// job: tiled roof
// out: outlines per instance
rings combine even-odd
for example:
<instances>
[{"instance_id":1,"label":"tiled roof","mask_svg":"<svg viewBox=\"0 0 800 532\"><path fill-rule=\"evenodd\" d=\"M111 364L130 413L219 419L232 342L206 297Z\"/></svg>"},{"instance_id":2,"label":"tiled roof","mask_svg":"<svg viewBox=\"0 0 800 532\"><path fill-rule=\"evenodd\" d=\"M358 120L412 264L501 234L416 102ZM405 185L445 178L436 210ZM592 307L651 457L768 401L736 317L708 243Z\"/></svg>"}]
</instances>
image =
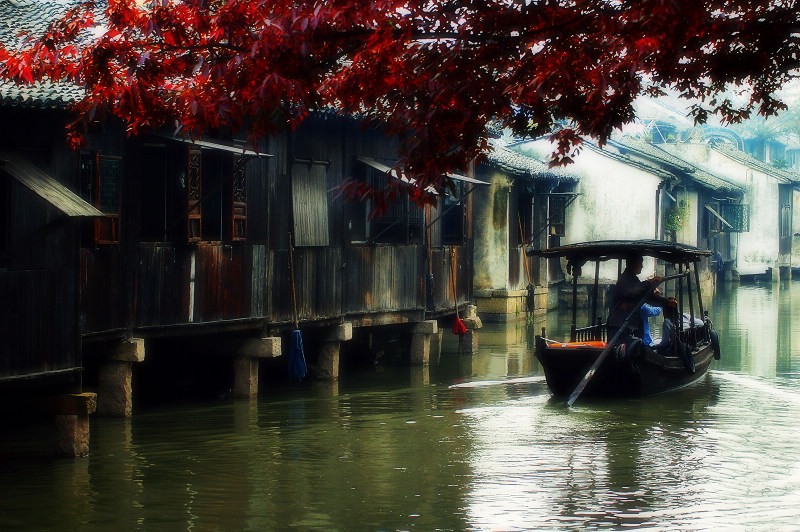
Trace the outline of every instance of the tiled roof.
<instances>
[{"instance_id":1,"label":"tiled roof","mask_svg":"<svg viewBox=\"0 0 800 532\"><path fill-rule=\"evenodd\" d=\"M624 152L634 153L670 168L678 175L682 175L691 180L715 190L741 192L745 189L739 185L730 181L723 177L701 169L656 145L629 136L621 140L613 140L608 142Z\"/></svg>"},{"instance_id":2,"label":"tiled roof","mask_svg":"<svg viewBox=\"0 0 800 532\"><path fill-rule=\"evenodd\" d=\"M773 176L786 183L800 182L800 174L786 169L779 169L767 163L758 160L744 152L724 144L717 144L713 149L751 168Z\"/></svg>"},{"instance_id":3,"label":"tiled roof","mask_svg":"<svg viewBox=\"0 0 800 532\"><path fill-rule=\"evenodd\" d=\"M489 144L491 149L488 154L488 164L503 171L516 176L523 176L535 179L540 178L555 179L561 181L573 181L577 180L575 176L561 168L550 168L547 163L504 146L503 140L491 138Z\"/></svg>"},{"instance_id":4,"label":"tiled roof","mask_svg":"<svg viewBox=\"0 0 800 532\"><path fill-rule=\"evenodd\" d=\"M20 47L25 38L42 33L52 21L63 15L68 9L79 4L80 0L0 0L0 40L8 47ZM83 88L70 84L45 81L29 85L17 85L6 82L0 82L0 106L13 106L47 108L61 108L79 99L83 94Z\"/></svg>"},{"instance_id":5,"label":"tiled roof","mask_svg":"<svg viewBox=\"0 0 800 532\"><path fill-rule=\"evenodd\" d=\"M609 144L605 147L601 147L590 141L585 141L583 146L607 157L652 174L667 180L674 180L675 176L673 172L666 170L662 167L640 159L630 157L628 154L620 151L616 146Z\"/></svg>"}]
</instances>

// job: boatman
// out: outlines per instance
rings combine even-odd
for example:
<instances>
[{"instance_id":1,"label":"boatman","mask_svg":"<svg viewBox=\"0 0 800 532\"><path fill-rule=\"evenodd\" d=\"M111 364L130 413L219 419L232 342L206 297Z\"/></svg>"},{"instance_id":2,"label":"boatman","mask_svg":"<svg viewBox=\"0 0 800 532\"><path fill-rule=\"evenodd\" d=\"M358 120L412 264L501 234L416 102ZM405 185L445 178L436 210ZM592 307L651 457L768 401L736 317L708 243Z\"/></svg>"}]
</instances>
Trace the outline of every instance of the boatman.
<instances>
[{"instance_id":1,"label":"boatman","mask_svg":"<svg viewBox=\"0 0 800 532\"><path fill-rule=\"evenodd\" d=\"M629 256L626 260L626 267L620 276L616 284L609 316L607 321L608 331L608 339L612 338L623 324L630 313L645 293L662 282L662 278L657 276L645 281L640 281L638 275L642 273L643 263L642 255L637 254ZM627 326L628 331L622 338L630 335L642 338L643 331L641 315L638 311L632 318ZM677 303L674 299L668 299L661 296L657 287L646 301L651 305L661 307L675 307Z\"/></svg>"}]
</instances>

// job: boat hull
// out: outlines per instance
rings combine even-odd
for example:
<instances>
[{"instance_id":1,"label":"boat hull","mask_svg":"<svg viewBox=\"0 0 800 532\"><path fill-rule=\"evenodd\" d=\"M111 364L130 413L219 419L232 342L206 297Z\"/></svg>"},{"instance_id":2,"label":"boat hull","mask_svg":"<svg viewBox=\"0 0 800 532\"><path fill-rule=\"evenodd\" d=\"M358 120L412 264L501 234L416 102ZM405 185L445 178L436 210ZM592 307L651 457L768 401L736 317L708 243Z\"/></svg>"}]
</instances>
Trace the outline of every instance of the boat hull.
<instances>
[{"instance_id":1,"label":"boat hull","mask_svg":"<svg viewBox=\"0 0 800 532\"><path fill-rule=\"evenodd\" d=\"M707 342L697 346L691 353L694 363L694 372L690 373L686 368L684 362L677 356L664 356L647 347L642 346L636 357L631 360L623 360L613 351L607 356L581 395L600 397L631 397L649 395L687 386L701 378L706 372L715 355L711 343ZM568 396L583 378L602 351L603 347L593 346L569 346L565 347L561 344L549 345L542 336L536 339L536 355L543 368L548 386L555 396Z\"/></svg>"}]
</instances>

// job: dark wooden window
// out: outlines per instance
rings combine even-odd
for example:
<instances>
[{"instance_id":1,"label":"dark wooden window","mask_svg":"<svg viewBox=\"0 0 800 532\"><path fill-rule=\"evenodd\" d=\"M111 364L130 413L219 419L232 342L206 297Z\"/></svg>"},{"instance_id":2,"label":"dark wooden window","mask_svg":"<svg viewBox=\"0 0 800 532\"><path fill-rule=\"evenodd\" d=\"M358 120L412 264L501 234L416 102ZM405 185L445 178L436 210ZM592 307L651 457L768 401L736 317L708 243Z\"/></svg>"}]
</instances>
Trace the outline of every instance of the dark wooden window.
<instances>
[{"instance_id":1,"label":"dark wooden window","mask_svg":"<svg viewBox=\"0 0 800 532\"><path fill-rule=\"evenodd\" d=\"M424 226L424 209L410 202L407 196L402 196L392 203L384 214L375 216L370 223L370 241L377 243L397 243L401 244L412 243L419 243L423 242Z\"/></svg>"},{"instance_id":2,"label":"dark wooden window","mask_svg":"<svg viewBox=\"0 0 800 532\"><path fill-rule=\"evenodd\" d=\"M362 244L367 242L368 238L368 208L366 200L354 199L347 200L344 207L346 214L348 239L350 243L355 243Z\"/></svg>"},{"instance_id":3,"label":"dark wooden window","mask_svg":"<svg viewBox=\"0 0 800 532\"><path fill-rule=\"evenodd\" d=\"M88 245L119 244L119 215L122 172L122 157L102 155L98 153L86 152L81 154L80 163L80 196L85 200L100 210L105 215L94 220L90 238L91 242L84 242Z\"/></svg>"},{"instance_id":4,"label":"dark wooden window","mask_svg":"<svg viewBox=\"0 0 800 532\"><path fill-rule=\"evenodd\" d=\"M379 214L373 213L374 205L371 200L358 201L358 200L349 201L346 208L349 239L350 243L374 243L417 244L423 242L425 230L425 209L410 201L407 195L401 194L394 202L390 203L386 212ZM392 179L380 167L376 168L371 162L360 166L359 178L378 191L386 188L388 179ZM443 217L436 223L440 228L449 223L451 240L459 242L463 241L463 211L458 205L447 215L448 221ZM449 207L457 203L456 199L442 200L437 212L442 213Z\"/></svg>"},{"instance_id":5,"label":"dark wooden window","mask_svg":"<svg viewBox=\"0 0 800 532\"><path fill-rule=\"evenodd\" d=\"M706 221L704 225L704 233L700 237L708 238L722 231L722 221L713 212L720 213L720 207L718 202L711 202L707 204L708 208L704 209L704 214Z\"/></svg>"},{"instance_id":6,"label":"dark wooden window","mask_svg":"<svg viewBox=\"0 0 800 532\"><path fill-rule=\"evenodd\" d=\"M786 237L791 235L792 225L792 221L791 216L792 212L792 208L791 204L785 204L781 205L780 216L780 237Z\"/></svg>"},{"instance_id":7,"label":"dark wooden window","mask_svg":"<svg viewBox=\"0 0 800 532\"><path fill-rule=\"evenodd\" d=\"M232 241L244 241L247 237L247 179L246 164L249 159L247 156L235 156L233 162L232 203Z\"/></svg>"},{"instance_id":8,"label":"dark wooden window","mask_svg":"<svg viewBox=\"0 0 800 532\"><path fill-rule=\"evenodd\" d=\"M98 208L105 216L96 220L96 238L98 244L119 244L119 219L120 195L122 168L122 158L98 155Z\"/></svg>"},{"instance_id":9,"label":"dark wooden window","mask_svg":"<svg viewBox=\"0 0 800 532\"><path fill-rule=\"evenodd\" d=\"M226 219L227 203L225 199L225 178L230 176L230 169L227 164L231 154L217 150L202 150L202 159L201 185L202 193L201 200L202 222L201 234L203 241L212 242L218 242L224 239L224 219Z\"/></svg>"},{"instance_id":10,"label":"dark wooden window","mask_svg":"<svg viewBox=\"0 0 800 532\"><path fill-rule=\"evenodd\" d=\"M233 153L224 149L205 149L201 150L190 148L188 152L185 185L187 237L188 242L246 241L247 236L247 163L252 157Z\"/></svg>"},{"instance_id":11,"label":"dark wooden window","mask_svg":"<svg viewBox=\"0 0 800 532\"><path fill-rule=\"evenodd\" d=\"M723 230L733 232L748 232L750 220L750 206L747 204L724 203L720 205L720 214L724 219L730 223L732 227L723 224Z\"/></svg>"},{"instance_id":12,"label":"dark wooden window","mask_svg":"<svg viewBox=\"0 0 800 532\"><path fill-rule=\"evenodd\" d=\"M140 218L140 239L144 242L162 242L170 240L171 227L175 218L175 210L170 203L170 181L168 177L166 154L164 147L153 147L147 146L142 149L140 165L141 171L138 177L141 185Z\"/></svg>"},{"instance_id":13,"label":"dark wooden window","mask_svg":"<svg viewBox=\"0 0 800 532\"><path fill-rule=\"evenodd\" d=\"M514 228L513 234L517 235L520 243L525 243L529 241L534 234L535 221L534 218L534 197L532 193L522 192L519 195L517 214L517 218L509 221L509 227Z\"/></svg>"},{"instance_id":14,"label":"dark wooden window","mask_svg":"<svg viewBox=\"0 0 800 532\"><path fill-rule=\"evenodd\" d=\"M317 163L295 162L292 166L291 174L293 226L294 230L294 245L299 246L329 246L328 188L327 179L327 164Z\"/></svg>"},{"instance_id":15,"label":"dark wooden window","mask_svg":"<svg viewBox=\"0 0 800 532\"><path fill-rule=\"evenodd\" d=\"M466 211L464 203L466 200L464 183L460 181L454 181L454 195L449 192L445 197L441 198L439 210L442 214L440 219L441 227L441 240L443 245L460 245L464 243L465 239L465 215Z\"/></svg>"},{"instance_id":16,"label":"dark wooden window","mask_svg":"<svg viewBox=\"0 0 800 532\"><path fill-rule=\"evenodd\" d=\"M554 236L561 237L565 236L565 221L566 219L565 212L567 204L568 196L564 195L549 195L548 201L549 235Z\"/></svg>"},{"instance_id":17,"label":"dark wooden window","mask_svg":"<svg viewBox=\"0 0 800 532\"><path fill-rule=\"evenodd\" d=\"M188 242L199 242L202 238L202 172L202 158L200 150L194 150L190 149L188 152L186 182L187 212L187 238Z\"/></svg>"}]
</instances>

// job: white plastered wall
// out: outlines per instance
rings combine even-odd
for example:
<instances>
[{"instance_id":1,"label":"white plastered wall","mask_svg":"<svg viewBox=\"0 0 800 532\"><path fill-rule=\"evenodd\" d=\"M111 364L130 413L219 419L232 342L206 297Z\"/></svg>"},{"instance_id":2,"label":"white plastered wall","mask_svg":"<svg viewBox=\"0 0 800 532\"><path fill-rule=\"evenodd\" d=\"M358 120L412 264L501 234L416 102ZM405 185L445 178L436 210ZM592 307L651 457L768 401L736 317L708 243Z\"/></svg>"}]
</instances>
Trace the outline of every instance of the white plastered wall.
<instances>
[{"instance_id":1,"label":"white plastered wall","mask_svg":"<svg viewBox=\"0 0 800 532\"><path fill-rule=\"evenodd\" d=\"M665 149L686 160L737 183L746 188L743 202L750 205L750 231L738 235L738 245L735 252L737 271L742 275L767 273L768 269L776 267L779 254L779 193L777 180L768 174L751 168L713 149L707 144L665 144ZM733 238L734 246L737 239Z\"/></svg>"},{"instance_id":2,"label":"white plastered wall","mask_svg":"<svg viewBox=\"0 0 800 532\"><path fill-rule=\"evenodd\" d=\"M585 148L565 170L578 176L577 198L566 210L566 233L562 244L604 240L655 239L656 228L656 193L662 179L658 176L592 149ZM549 141L537 141L526 144L523 148L541 158L549 156L553 149ZM600 278L613 283L617 277L617 261L608 261L601 264ZM581 282L589 282L594 280L594 263L587 263L582 272ZM654 274L654 260L645 258L642 279Z\"/></svg>"},{"instance_id":3,"label":"white plastered wall","mask_svg":"<svg viewBox=\"0 0 800 532\"><path fill-rule=\"evenodd\" d=\"M509 191L511 184L506 176L498 172L493 172L490 177L491 186L478 188L474 193L474 281L473 286L475 290L500 289L508 289L509 267L509 229L508 225Z\"/></svg>"}]
</instances>

